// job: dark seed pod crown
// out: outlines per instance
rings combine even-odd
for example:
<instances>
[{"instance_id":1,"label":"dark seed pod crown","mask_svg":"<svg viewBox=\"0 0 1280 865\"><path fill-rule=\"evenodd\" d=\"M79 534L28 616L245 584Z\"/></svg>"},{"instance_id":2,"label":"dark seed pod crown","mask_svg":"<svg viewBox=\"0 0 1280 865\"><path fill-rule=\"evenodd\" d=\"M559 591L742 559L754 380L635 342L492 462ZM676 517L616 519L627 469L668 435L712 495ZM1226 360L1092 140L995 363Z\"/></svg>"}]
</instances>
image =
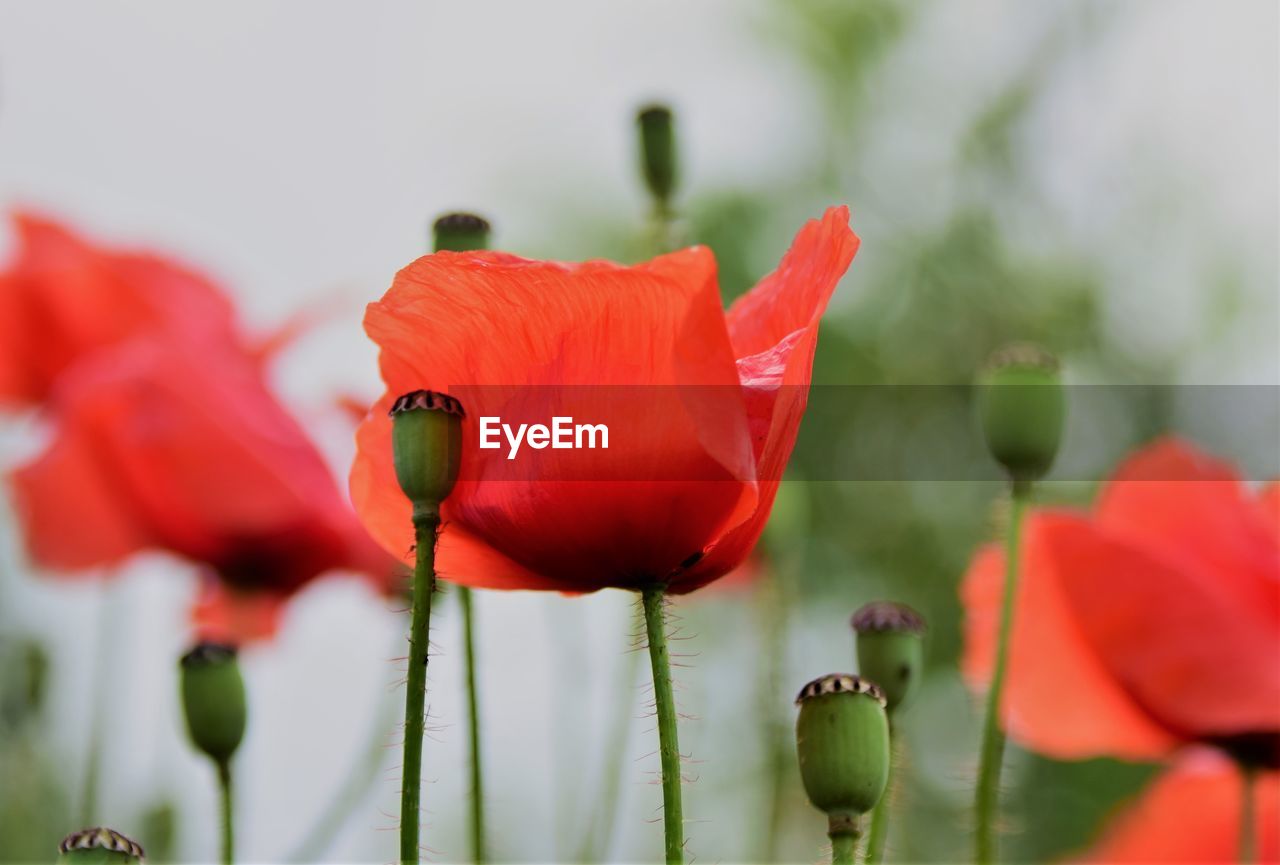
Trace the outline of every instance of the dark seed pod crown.
<instances>
[{"instance_id":1,"label":"dark seed pod crown","mask_svg":"<svg viewBox=\"0 0 1280 865\"><path fill-rule=\"evenodd\" d=\"M115 830L103 827L93 827L74 832L63 839L59 845L59 852L64 854L83 849L103 849L124 854L141 860L145 854L141 845Z\"/></svg>"},{"instance_id":2,"label":"dark seed pod crown","mask_svg":"<svg viewBox=\"0 0 1280 865\"><path fill-rule=\"evenodd\" d=\"M419 410L438 411L464 418L465 414L461 402L448 394L426 390L418 390L403 395L396 399L389 413L392 417L405 412Z\"/></svg>"},{"instance_id":3,"label":"dark seed pod crown","mask_svg":"<svg viewBox=\"0 0 1280 865\"><path fill-rule=\"evenodd\" d=\"M184 667L202 666L231 661L237 657L237 649L232 645L210 641L206 641L197 644L182 656L180 663Z\"/></svg>"},{"instance_id":4,"label":"dark seed pod crown","mask_svg":"<svg viewBox=\"0 0 1280 865\"><path fill-rule=\"evenodd\" d=\"M490 223L482 217L471 213L461 212L454 212L439 217L432 226L436 232L455 233L489 233L491 229Z\"/></svg>"},{"instance_id":5,"label":"dark seed pod crown","mask_svg":"<svg viewBox=\"0 0 1280 865\"><path fill-rule=\"evenodd\" d=\"M642 122L647 122L657 120L669 120L672 115L672 111L668 106L658 103L654 103L642 107L637 113L637 119Z\"/></svg>"},{"instance_id":6,"label":"dark seed pod crown","mask_svg":"<svg viewBox=\"0 0 1280 865\"><path fill-rule=\"evenodd\" d=\"M926 620L915 610L904 604L887 601L875 601L867 604L857 610L852 616L850 622L853 629L859 633L892 631L922 634L926 631Z\"/></svg>"},{"instance_id":7,"label":"dark seed pod crown","mask_svg":"<svg viewBox=\"0 0 1280 865\"><path fill-rule=\"evenodd\" d=\"M807 700L831 694L844 693L864 693L876 699L883 707L886 703L886 698L880 687L875 683L851 674L828 674L810 682L802 688L795 701L798 706Z\"/></svg>"}]
</instances>

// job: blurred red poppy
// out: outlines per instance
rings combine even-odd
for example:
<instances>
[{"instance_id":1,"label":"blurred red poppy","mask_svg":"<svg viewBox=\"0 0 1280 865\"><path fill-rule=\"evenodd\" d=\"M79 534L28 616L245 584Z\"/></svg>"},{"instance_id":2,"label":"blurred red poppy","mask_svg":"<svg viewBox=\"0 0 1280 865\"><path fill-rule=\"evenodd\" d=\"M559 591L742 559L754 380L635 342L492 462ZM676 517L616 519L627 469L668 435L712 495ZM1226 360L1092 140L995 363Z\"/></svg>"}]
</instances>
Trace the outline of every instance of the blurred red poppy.
<instances>
[{"instance_id":1,"label":"blurred red poppy","mask_svg":"<svg viewBox=\"0 0 1280 865\"><path fill-rule=\"evenodd\" d=\"M1109 865L1124 863L1182 863L1198 865L1239 862L1243 792L1239 770L1219 753L1206 749L1193 749L1179 757L1175 764L1158 776L1131 807L1121 812L1103 831L1098 843L1079 861ZM1271 772L1262 774L1256 782L1254 814L1257 862L1280 863L1280 775Z\"/></svg>"},{"instance_id":2,"label":"blurred red poppy","mask_svg":"<svg viewBox=\"0 0 1280 865\"><path fill-rule=\"evenodd\" d=\"M1180 744L1193 741L1215 743L1252 761L1275 765L1280 756L1280 550L1270 492L1253 495L1229 465L1173 438L1151 445L1126 461L1104 488L1091 516L1063 510L1040 510L1029 517L1003 712L1009 733L1036 751L1067 759L1106 755L1135 759L1162 757ZM989 546L977 555L961 589L967 614L965 673L972 685L983 686L990 674L1003 565L1003 553Z\"/></svg>"},{"instance_id":3,"label":"blurred red poppy","mask_svg":"<svg viewBox=\"0 0 1280 865\"><path fill-rule=\"evenodd\" d=\"M113 250L96 246L55 221L21 211L12 216L16 248L9 265L0 275L0 404L19 405L43 402L50 394L59 375L84 354L139 334L163 331L192 346L213 342L236 343L233 307L214 283L188 268L147 253Z\"/></svg>"},{"instance_id":4,"label":"blurred red poppy","mask_svg":"<svg viewBox=\"0 0 1280 865\"><path fill-rule=\"evenodd\" d=\"M50 569L75 570L110 564L145 549L170 551L207 567L207 576L197 615L205 638L241 640L266 635L273 629L278 603L320 575L333 571L356 571L387 591L397 566L363 531L323 460L301 428L266 389L255 359L237 352L193 351L166 338L138 339L88 356L60 379L49 403L55 437L45 453L12 475L16 504L33 558Z\"/></svg>"},{"instance_id":5,"label":"blurred red poppy","mask_svg":"<svg viewBox=\"0 0 1280 865\"><path fill-rule=\"evenodd\" d=\"M388 408L397 395L421 388L454 393L467 409L461 480L445 504L437 568L444 578L476 586L588 592L607 587L633 588L662 581L676 594L692 590L729 572L748 554L763 528L805 409L820 316L860 244L842 206L805 225L778 269L724 313L713 254L699 246L629 267L599 261L575 265L535 261L495 252L436 253L419 259L400 272L386 295L367 309L365 330L381 349L380 365L387 392L361 426L352 478L353 501L369 529L391 551L404 556L412 545L410 507L393 478ZM609 426L612 438L608 450L544 450L510 461L505 450L478 449L478 417L547 422L559 415Z\"/></svg>"}]
</instances>

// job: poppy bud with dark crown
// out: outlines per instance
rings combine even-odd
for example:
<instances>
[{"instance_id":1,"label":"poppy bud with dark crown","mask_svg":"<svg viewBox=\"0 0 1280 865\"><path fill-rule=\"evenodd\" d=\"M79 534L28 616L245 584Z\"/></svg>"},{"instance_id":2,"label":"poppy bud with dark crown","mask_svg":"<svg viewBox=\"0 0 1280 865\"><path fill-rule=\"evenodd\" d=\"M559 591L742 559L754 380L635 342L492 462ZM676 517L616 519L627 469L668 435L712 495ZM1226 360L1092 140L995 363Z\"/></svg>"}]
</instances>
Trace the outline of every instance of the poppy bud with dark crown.
<instances>
[{"instance_id":1,"label":"poppy bud with dark crown","mask_svg":"<svg viewBox=\"0 0 1280 865\"><path fill-rule=\"evenodd\" d=\"M201 642L181 658L181 695L188 733L193 744L220 766L226 766L241 743L247 724L246 692L234 647L212 642Z\"/></svg>"},{"instance_id":2,"label":"poppy bud with dark crown","mask_svg":"<svg viewBox=\"0 0 1280 865\"><path fill-rule=\"evenodd\" d=\"M874 807L884 793L888 781L890 756L889 733L884 694L877 685L860 677L846 674L830 674L814 680L803 688L796 700L799 710L796 727L797 749L803 785L812 804L835 822L843 821L856 831L857 818Z\"/></svg>"},{"instance_id":3,"label":"poppy bud with dark crown","mask_svg":"<svg viewBox=\"0 0 1280 865\"><path fill-rule=\"evenodd\" d=\"M460 401L446 394L420 389L399 397L391 407L393 458L396 476L401 488L414 505L416 514L420 512L438 515L439 505L453 489L460 471L462 431L461 425L465 414Z\"/></svg>"},{"instance_id":4,"label":"poppy bud with dark crown","mask_svg":"<svg viewBox=\"0 0 1280 865\"><path fill-rule=\"evenodd\" d=\"M444 215L437 219L433 226L433 247L435 251L466 251L487 249L491 228L489 222L477 215L463 212L456 212Z\"/></svg>"},{"instance_id":5,"label":"poppy bud with dark crown","mask_svg":"<svg viewBox=\"0 0 1280 865\"><path fill-rule=\"evenodd\" d=\"M977 398L981 422L988 449L992 455L1006 470L1015 484L1029 484L1047 473L1057 455L1065 422L1065 394L1056 359L1042 348L1028 344L1014 344L994 353L979 376Z\"/></svg>"},{"instance_id":6,"label":"poppy bud with dark crown","mask_svg":"<svg viewBox=\"0 0 1280 865\"><path fill-rule=\"evenodd\" d=\"M663 208L667 207L674 193L677 181L677 156L673 112L665 105L655 104L642 108L637 115L642 175L652 196Z\"/></svg>"},{"instance_id":7,"label":"poppy bud with dark crown","mask_svg":"<svg viewBox=\"0 0 1280 865\"><path fill-rule=\"evenodd\" d=\"M892 713L913 695L920 681L923 668L923 635L926 629L924 617L907 605L886 601L877 601L864 605L852 615L851 625L856 634L856 651L860 675L875 682L885 694L888 712Z\"/></svg>"},{"instance_id":8,"label":"poppy bud with dark crown","mask_svg":"<svg viewBox=\"0 0 1280 865\"><path fill-rule=\"evenodd\" d=\"M60 865L131 865L142 862L145 854L141 845L116 830L100 827L93 827L74 832L61 841L58 848Z\"/></svg>"}]
</instances>

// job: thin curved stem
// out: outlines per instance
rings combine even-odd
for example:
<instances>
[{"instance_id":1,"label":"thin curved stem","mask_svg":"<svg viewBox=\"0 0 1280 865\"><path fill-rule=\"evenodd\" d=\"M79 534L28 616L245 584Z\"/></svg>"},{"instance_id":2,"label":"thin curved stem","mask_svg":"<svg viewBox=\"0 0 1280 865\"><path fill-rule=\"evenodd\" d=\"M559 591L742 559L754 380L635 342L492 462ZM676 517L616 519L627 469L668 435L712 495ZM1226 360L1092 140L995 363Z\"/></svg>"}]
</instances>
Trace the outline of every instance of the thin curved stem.
<instances>
[{"instance_id":1,"label":"thin curved stem","mask_svg":"<svg viewBox=\"0 0 1280 865\"><path fill-rule=\"evenodd\" d=\"M234 805L232 775L229 761L220 761L217 766L221 805L221 819L222 839L221 860L224 865L231 865L234 861Z\"/></svg>"},{"instance_id":2,"label":"thin curved stem","mask_svg":"<svg viewBox=\"0 0 1280 865\"><path fill-rule=\"evenodd\" d=\"M403 751L400 832L400 860L403 865L416 865L419 861L419 825L421 802L422 747L425 730L425 702L429 628L432 596L435 588L434 557L439 515L436 508L421 508L415 504L413 519L415 528L416 552L409 645Z\"/></svg>"},{"instance_id":3,"label":"thin curved stem","mask_svg":"<svg viewBox=\"0 0 1280 865\"><path fill-rule=\"evenodd\" d=\"M864 860L867 865L883 862L883 853L888 833L888 827L898 766L896 732L891 716L889 723L890 731L890 759L888 780L885 791L873 811Z\"/></svg>"},{"instance_id":4,"label":"thin curved stem","mask_svg":"<svg viewBox=\"0 0 1280 865\"><path fill-rule=\"evenodd\" d=\"M663 611L665 600L665 585L653 585L642 590L642 598L653 678L655 706L658 724L662 778L666 862L670 865L682 865L684 858L681 776L681 758L678 742L677 717L673 695L669 653Z\"/></svg>"},{"instance_id":5,"label":"thin curved stem","mask_svg":"<svg viewBox=\"0 0 1280 865\"><path fill-rule=\"evenodd\" d=\"M987 697L975 803L976 811L975 862L984 865L994 862L996 854L996 827L1000 779L1005 742L1000 719L1004 681L1006 676L1018 581L1022 522L1029 494L1025 485L1014 483L1010 519L1006 540L1006 567L994 669Z\"/></svg>"},{"instance_id":6,"label":"thin curved stem","mask_svg":"<svg viewBox=\"0 0 1280 865\"><path fill-rule=\"evenodd\" d=\"M465 672L468 712L469 746L471 787L470 796L470 822L473 862L480 865L486 861L485 824L482 762L479 725L478 692L476 682L476 670L473 598L470 588L458 585L457 590L463 617Z\"/></svg>"},{"instance_id":7,"label":"thin curved stem","mask_svg":"<svg viewBox=\"0 0 1280 865\"><path fill-rule=\"evenodd\" d=\"M1252 865L1257 862L1257 824L1256 820L1257 802L1256 797L1257 771L1251 767L1242 766L1240 771L1242 783L1241 810L1238 851L1238 862L1242 865Z\"/></svg>"}]
</instances>

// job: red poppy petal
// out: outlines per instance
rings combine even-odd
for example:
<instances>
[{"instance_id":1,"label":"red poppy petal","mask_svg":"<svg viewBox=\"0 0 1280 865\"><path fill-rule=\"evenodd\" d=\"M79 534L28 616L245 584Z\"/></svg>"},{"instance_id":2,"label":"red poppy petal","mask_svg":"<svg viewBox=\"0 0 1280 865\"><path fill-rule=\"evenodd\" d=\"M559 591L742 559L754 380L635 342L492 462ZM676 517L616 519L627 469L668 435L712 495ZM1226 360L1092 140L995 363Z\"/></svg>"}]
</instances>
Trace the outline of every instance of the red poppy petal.
<instances>
[{"instance_id":1,"label":"red poppy petal","mask_svg":"<svg viewBox=\"0 0 1280 865\"><path fill-rule=\"evenodd\" d=\"M1039 541L1060 578L1058 583L1083 635L1124 689L1165 727L1195 738L1280 729L1280 665L1275 664L1277 640L1280 635L1280 591L1245 607L1223 573L1195 569L1194 564L1151 555L1149 546L1137 546L1080 518L1059 517L1043 524Z\"/></svg>"},{"instance_id":2,"label":"red poppy petal","mask_svg":"<svg viewBox=\"0 0 1280 865\"><path fill-rule=\"evenodd\" d=\"M1276 541L1280 544L1280 482L1272 481L1265 486L1259 493L1258 501L1263 511L1266 524Z\"/></svg>"},{"instance_id":3,"label":"red poppy petal","mask_svg":"<svg viewBox=\"0 0 1280 865\"><path fill-rule=\"evenodd\" d=\"M201 580L199 593L191 611L191 620L198 640L240 645L250 642L273 638L277 632L288 596L278 592L246 591L228 587L217 579L206 577Z\"/></svg>"},{"instance_id":4,"label":"red poppy petal","mask_svg":"<svg viewBox=\"0 0 1280 865\"><path fill-rule=\"evenodd\" d=\"M467 409L462 479L446 504L445 518L523 571L542 575L538 585L579 592L658 579L750 515L755 506L755 463L746 429L746 414L715 285L713 258L696 247L631 269L599 261L576 266L530 261L495 253L442 253L422 258L401 272L383 301L369 305L365 329L381 347L381 368L391 396L424 387L454 393ZM406 550L412 542L407 501L383 488L389 476L389 425L373 417L362 426L358 440L361 453L352 481L353 498L370 529L392 551ZM543 451L512 461L505 452L479 449L479 417L548 424L555 415L609 425L610 449ZM460 578L472 582L493 578L459 571Z\"/></svg>"},{"instance_id":5,"label":"red poppy petal","mask_svg":"<svg viewBox=\"0 0 1280 865\"><path fill-rule=\"evenodd\" d=\"M1096 863L1233 863L1239 861L1239 841L1243 786L1239 771L1227 758L1206 749L1193 749L1178 759L1174 766L1159 776L1141 795L1134 805L1121 813L1104 831L1101 841L1080 861ZM1257 779L1256 800L1257 855L1262 863L1280 862L1280 775L1266 772Z\"/></svg>"},{"instance_id":6,"label":"red poppy petal","mask_svg":"<svg viewBox=\"0 0 1280 865\"><path fill-rule=\"evenodd\" d=\"M1223 591L1233 594L1242 607L1274 606L1280 593L1280 546L1276 539L1275 522L1241 481L1231 465L1197 449L1192 443L1169 437L1144 448L1123 463L1101 493L1096 511L1098 524L1118 536L1146 545L1152 553L1213 578Z\"/></svg>"},{"instance_id":7,"label":"red poppy petal","mask_svg":"<svg viewBox=\"0 0 1280 865\"><path fill-rule=\"evenodd\" d=\"M1011 736L1032 749L1062 759L1078 759L1106 755L1136 760L1160 758L1178 743L1174 736L1161 728L1132 700L1082 633L1063 592L1062 584L1073 575L1059 566L1044 543L1046 531L1055 520L1076 518L1047 513L1030 515L1025 526L1023 561L1004 699L1005 726ZM965 611L965 650L961 669L974 690L984 690L991 676L1004 580L1005 557L997 546L987 546L976 555L962 584L961 595Z\"/></svg>"},{"instance_id":8,"label":"red poppy petal","mask_svg":"<svg viewBox=\"0 0 1280 865\"><path fill-rule=\"evenodd\" d=\"M792 452L807 401L820 319L835 288L857 252L860 241L848 226L849 213L846 207L829 208L821 220L811 220L803 226L778 268L732 306L727 316L746 400L759 485L759 504L751 518L728 533L698 565L672 582L674 592L690 592L734 568L757 542L767 522L780 480Z\"/></svg>"}]
</instances>

